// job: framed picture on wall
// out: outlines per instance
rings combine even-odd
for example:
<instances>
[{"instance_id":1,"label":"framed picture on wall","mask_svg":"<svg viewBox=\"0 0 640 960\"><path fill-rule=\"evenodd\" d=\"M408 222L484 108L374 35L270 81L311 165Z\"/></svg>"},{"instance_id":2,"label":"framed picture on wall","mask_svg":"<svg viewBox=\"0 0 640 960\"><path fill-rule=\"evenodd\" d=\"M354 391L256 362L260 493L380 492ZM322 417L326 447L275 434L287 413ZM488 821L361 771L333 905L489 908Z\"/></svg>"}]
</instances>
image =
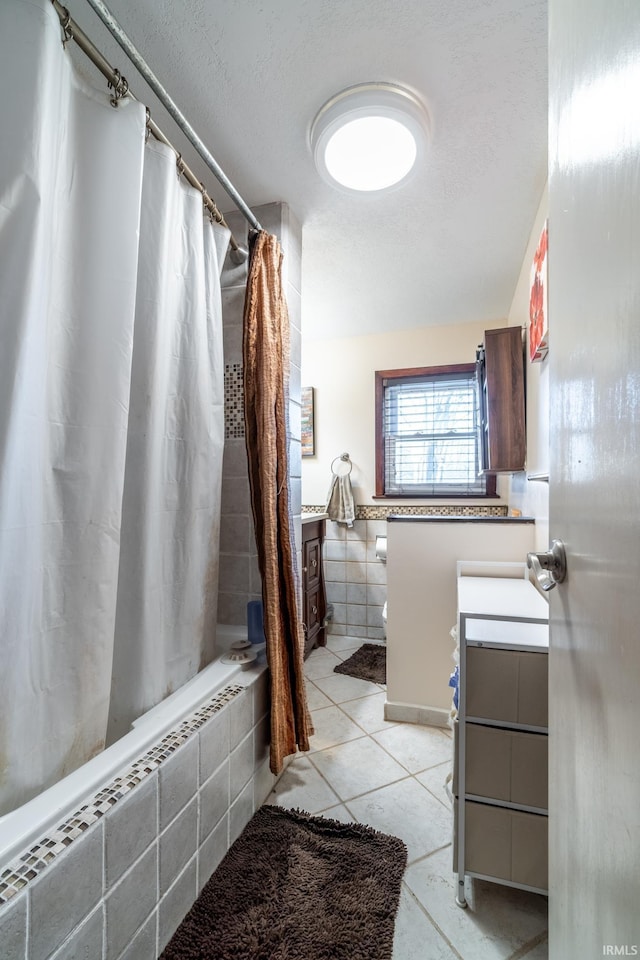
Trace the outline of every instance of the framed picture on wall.
<instances>
[{"instance_id":1,"label":"framed picture on wall","mask_svg":"<svg viewBox=\"0 0 640 960\"><path fill-rule=\"evenodd\" d=\"M547 302L547 260L548 238L548 223L545 221L537 249L534 256L534 261L531 272L530 312L529 331L529 353L531 362L538 362L544 359L547 355L549 347L549 332Z\"/></svg>"},{"instance_id":2,"label":"framed picture on wall","mask_svg":"<svg viewBox=\"0 0 640 960\"><path fill-rule=\"evenodd\" d=\"M303 457L315 456L314 414L314 387L303 387L301 390L301 445Z\"/></svg>"}]
</instances>

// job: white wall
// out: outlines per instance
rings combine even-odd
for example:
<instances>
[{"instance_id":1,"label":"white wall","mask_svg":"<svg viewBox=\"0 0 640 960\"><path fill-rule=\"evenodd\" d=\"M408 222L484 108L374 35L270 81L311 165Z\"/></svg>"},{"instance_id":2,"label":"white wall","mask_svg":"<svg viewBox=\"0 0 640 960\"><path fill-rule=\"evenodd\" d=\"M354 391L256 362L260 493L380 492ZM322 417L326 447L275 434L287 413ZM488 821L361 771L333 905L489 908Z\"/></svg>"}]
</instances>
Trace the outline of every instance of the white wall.
<instances>
[{"instance_id":1,"label":"white wall","mask_svg":"<svg viewBox=\"0 0 640 960\"><path fill-rule=\"evenodd\" d=\"M420 517L388 522L388 550L387 703L384 716L390 719L446 725L452 696L447 682L454 665L452 657L454 645L449 632L456 622L457 610L456 561L508 561L524 563L528 551L533 548L534 524L517 520L497 519L482 522L453 519L438 521Z\"/></svg>"},{"instance_id":2,"label":"white wall","mask_svg":"<svg viewBox=\"0 0 640 960\"><path fill-rule=\"evenodd\" d=\"M302 343L302 385L315 387L315 456L304 458L302 464L302 500L307 506L324 504L331 476L330 467L333 459L346 450L353 461L352 481L356 504L372 504L375 491L375 405L374 371L379 370L474 362L476 346L483 340L484 329L505 326L505 319L493 323L477 322L397 331L381 334ZM460 503L460 501L414 501L403 499L396 502L404 504ZM478 500L485 505L498 502ZM385 498L384 505L394 502ZM474 502L465 500L464 505Z\"/></svg>"},{"instance_id":3,"label":"white wall","mask_svg":"<svg viewBox=\"0 0 640 960\"><path fill-rule=\"evenodd\" d=\"M548 211L548 190L545 188L532 229L508 317L508 326L522 326L527 332L525 366L527 401L527 472L511 476L508 494L509 507L521 510L524 515L536 517L535 549L542 550L548 547L549 488L546 482L527 480L533 474L549 474L549 374L548 359L532 364L528 358L528 339L529 301L533 258ZM550 351L553 350L553 317L550 326Z\"/></svg>"}]
</instances>

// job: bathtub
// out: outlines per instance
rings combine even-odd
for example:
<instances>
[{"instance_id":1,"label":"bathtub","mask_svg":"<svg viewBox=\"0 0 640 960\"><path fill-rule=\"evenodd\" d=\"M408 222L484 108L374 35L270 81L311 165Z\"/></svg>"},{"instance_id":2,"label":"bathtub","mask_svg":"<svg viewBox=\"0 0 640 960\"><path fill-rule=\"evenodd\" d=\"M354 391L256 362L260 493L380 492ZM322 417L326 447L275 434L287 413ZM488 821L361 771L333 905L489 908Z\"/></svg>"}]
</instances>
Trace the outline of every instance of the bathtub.
<instances>
[{"instance_id":1,"label":"bathtub","mask_svg":"<svg viewBox=\"0 0 640 960\"><path fill-rule=\"evenodd\" d=\"M15 856L77 807L88 797L150 747L216 691L232 681L242 669L235 665L224 665L217 659L165 700L135 721L130 732L85 764L28 802L0 818L0 869Z\"/></svg>"},{"instance_id":2,"label":"bathtub","mask_svg":"<svg viewBox=\"0 0 640 960\"><path fill-rule=\"evenodd\" d=\"M249 667L215 661L177 691L139 718L126 735L79 769L16 810L0 818L0 937L5 929L18 934L19 954L30 959L48 956L64 945L69 955L118 956L130 948L135 956L143 943L154 944L158 955L229 847L273 788L276 779L269 770L267 673L264 653ZM247 632L245 628L217 629L220 652ZM61 910L52 910L52 899L62 889L73 891Z\"/></svg>"},{"instance_id":3,"label":"bathtub","mask_svg":"<svg viewBox=\"0 0 640 960\"><path fill-rule=\"evenodd\" d=\"M137 720L128 734L47 791L0 819L0 941L8 930L17 956L40 960L64 946L64 956L110 957L159 955L223 856L273 788L276 780L269 768L269 702L266 664L264 652L248 667L214 661L189 682ZM222 654L247 628L217 628L218 648Z\"/></svg>"}]
</instances>

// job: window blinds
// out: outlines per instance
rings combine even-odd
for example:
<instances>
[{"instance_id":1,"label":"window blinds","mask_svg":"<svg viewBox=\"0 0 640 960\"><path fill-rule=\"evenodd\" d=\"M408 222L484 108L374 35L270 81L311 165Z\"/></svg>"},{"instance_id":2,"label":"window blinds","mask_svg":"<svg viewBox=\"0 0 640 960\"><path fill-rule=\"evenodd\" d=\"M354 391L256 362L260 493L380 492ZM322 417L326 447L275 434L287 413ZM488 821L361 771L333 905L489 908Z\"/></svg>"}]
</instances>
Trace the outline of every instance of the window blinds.
<instances>
[{"instance_id":1,"label":"window blinds","mask_svg":"<svg viewBox=\"0 0 640 960\"><path fill-rule=\"evenodd\" d=\"M384 381L383 422L385 494L426 496L485 495L485 477L479 476L477 391L474 373L414 377Z\"/></svg>"}]
</instances>

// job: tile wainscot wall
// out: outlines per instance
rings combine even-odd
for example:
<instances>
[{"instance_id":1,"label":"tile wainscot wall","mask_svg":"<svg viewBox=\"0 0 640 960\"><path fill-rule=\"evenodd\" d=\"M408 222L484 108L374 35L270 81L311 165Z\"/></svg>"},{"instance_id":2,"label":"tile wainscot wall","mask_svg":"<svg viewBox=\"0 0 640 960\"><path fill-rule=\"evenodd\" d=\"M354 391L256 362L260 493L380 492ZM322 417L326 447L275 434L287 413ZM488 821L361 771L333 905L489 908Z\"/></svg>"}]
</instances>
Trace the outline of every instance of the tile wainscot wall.
<instances>
[{"instance_id":1,"label":"tile wainscot wall","mask_svg":"<svg viewBox=\"0 0 640 960\"><path fill-rule=\"evenodd\" d=\"M156 960L229 847L270 792L275 780L269 769L267 672L264 665L246 672L162 738L160 743L101 789L0 872L0 956L5 960Z\"/></svg>"}]
</instances>

